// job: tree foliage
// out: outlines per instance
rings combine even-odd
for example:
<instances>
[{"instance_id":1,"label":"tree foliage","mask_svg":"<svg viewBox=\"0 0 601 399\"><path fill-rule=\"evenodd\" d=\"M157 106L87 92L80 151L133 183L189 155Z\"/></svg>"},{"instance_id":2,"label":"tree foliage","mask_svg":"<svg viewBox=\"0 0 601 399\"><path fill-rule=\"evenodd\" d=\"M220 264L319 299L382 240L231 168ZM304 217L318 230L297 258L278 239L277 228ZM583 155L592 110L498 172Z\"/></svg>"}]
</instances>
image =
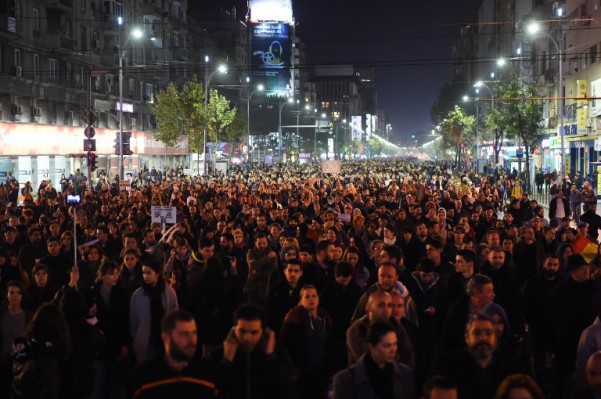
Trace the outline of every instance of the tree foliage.
<instances>
[{"instance_id":1,"label":"tree foliage","mask_svg":"<svg viewBox=\"0 0 601 399\"><path fill-rule=\"evenodd\" d=\"M180 111L179 107L180 101L179 97L180 93L176 86L171 83L163 90L157 92L154 104L151 105L151 109L157 121L157 125L153 132L155 139L165 144L166 147L173 147L176 145L179 135L183 133L182 128Z\"/></svg>"},{"instance_id":2,"label":"tree foliage","mask_svg":"<svg viewBox=\"0 0 601 399\"><path fill-rule=\"evenodd\" d=\"M538 89L535 85L522 83L516 79L499 84L499 92L503 100L499 102L495 123L499 126L503 126L508 137L515 138L520 146L524 146L526 157L526 167L527 185L530 186L529 182L530 170L530 152L539 146L544 136L544 131L541 127L540 123L543 115L543 104L541 100L535 99L538 95Z\"/></svg>"},{"instance_id":3,"label":"tree foliage","mask_svg":"<svg viewBox=\"0 0 601 399\"><path fill-rule=\"evenodd\" d=\"M453 82L445 83L445 84L441 89L431 109L431 119L434 125L439 125L454 108L457 101L462 95L466 93L469 88L465 83Z\"/></svg>"},{"instance_id":4,"label":"tree foliage","mask_svg":"<svg viewBox=\"0 0 601 399\"><path fill-rule=\"evenodd\" d=\"M207 109L203 105L197 110L201 113L205 112L205 117L207 121L207 140L211 142L217 142L226 139L232 139L235 137L226 137L226 134L233 133L235 132L226 129L233 123L236 113L236 109L230 106L229 100L225 97L221 95L215 90L210 90L209 100Z\"/></svg>"},{"instance_id":5,"label":"tree foliage","mask_svg":"<svg viewBox=\"0 0 601 399\"><path fill-rule=\"evenodd\" d=\"M172 83L168 85L166 89L157 93L156 100L151 109L157 121L157 127L153 133L155 138L168 146L174 146L180 133L184 133L188 136L190 151L200 154L204 152L204 130L207 129L207 141L216 141L232 139L242 133L243 128L238 124L231 126L237 113L235 108L230 107L229 101L214 90L210 91L208 106L205 106L205 90L202 84L195 78L184 84L181 88Z\"/></svg>"},{"instance_id":6,"label":"tree foliage","mask_svg":"<svg viewBox=\"0 0 601 399\"><path fill-rule=\"evenodd\" d=\"M440 146L442 150L454 152L455 156L455 167L461 167L463 156L473 144L475 140L475 116L467 115L461 107L455 106L446 116L439 125L442 138Z\"/></svg>"}]
</instances>

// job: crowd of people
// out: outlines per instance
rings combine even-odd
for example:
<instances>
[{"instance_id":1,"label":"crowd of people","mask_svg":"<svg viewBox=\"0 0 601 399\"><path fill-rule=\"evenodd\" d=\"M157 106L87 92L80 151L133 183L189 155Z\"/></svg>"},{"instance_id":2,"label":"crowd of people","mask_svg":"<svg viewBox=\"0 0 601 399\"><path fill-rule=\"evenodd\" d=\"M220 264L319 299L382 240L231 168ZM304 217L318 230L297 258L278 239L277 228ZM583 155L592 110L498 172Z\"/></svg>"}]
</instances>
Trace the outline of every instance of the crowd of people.
<instances>
[{"instance_id":1,"label":"crowd of people","mask_svg":"<svg viewBox=\"0 0 601 399\"><path fill-rule=\"evenodd\" d=\"M234 399L285 398L384 399L601 398L601 247L588 263L573 243L582 237L597 243L601 217L596 214L596 198L591 186L584 182L585 208L581 216L566 198L576 187L560 185L546 212L510 174L496 168L484 174L456 172L445 163L398 160L343 161L339 175L323 175L319 164L234 169L227 175L190 177L145 172L126 190L102 180L90 189L83 178L72 177L57 190L45 182L33 196L33 188L8 180L0 193L0 294L4 300L0 310L0 398L89 398L104 399L185 397ZM157 222L151 206L176 207L176 224ZM81 202L68 202L76 194Z\"/></svg>"}]
</instances>

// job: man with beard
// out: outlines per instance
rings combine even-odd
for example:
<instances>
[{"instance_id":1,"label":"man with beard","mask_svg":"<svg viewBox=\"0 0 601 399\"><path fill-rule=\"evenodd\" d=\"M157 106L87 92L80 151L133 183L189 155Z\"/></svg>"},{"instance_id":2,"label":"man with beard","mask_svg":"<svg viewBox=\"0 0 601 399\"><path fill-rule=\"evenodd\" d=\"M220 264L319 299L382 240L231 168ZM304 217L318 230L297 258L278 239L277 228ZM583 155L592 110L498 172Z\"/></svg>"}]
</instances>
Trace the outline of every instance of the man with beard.
<instances>
[{"instance_id":1,"label":"man with beard","mask_svg":"<svg viewBox=\"0 0 601 399\"><path fill-rule=\"evenodd\" d=\"M492 319L480 313L475 313L468 320L465 331L465 348L446 354L437 361L433 369L433 375L443 375L451 378L457 383L460 399L492 399L497 388L506 376L520 372L521 368L516 360L496 350L498 344Z\"/></svg>"},{"instance_id":2,"label":"man with beard","mask_svg":"<svg viewBox=\"0 0 601 399\"><path fill-rule=\"evenodd\" d=\"M183 310L176 310L166 315L161 322L161 336L164 346L164 356L141 364L134 370L133 381L133 399L147 399L171 397L217 398L217 389L215 381L214 368L207 362L196 355L197 343L197 329L195 321L191 314Z\"/></svg>"},{"instance_id":3,"label":"man with beard","mask_svg":"<svg viewBox=\"0 0 601 399\"><path fill-rule=\"evenodd\" d=\"M516 278L521 287L529 279L535 276L539 271L542 266L545 254L543 246L536 239L534 228L530 226L524 226L521 230L520 240L515 245L513 253L513 259L517 273Z\"/></svg>"},{"instance_id":4,"label":"man with beard","mask_svg":"<svg viewBox=\"0 0 601 399\"><path fill-rule=\"evenodd\" d=\"M264 233L260 232L255 236L255 247L247 252L247 262L249 266L249 275L244 287L244 293L249 303L251 303L263 306L266 298L270 278L273 272L278 270L278 264L277 255L268 245L267 237Z\"/></svg>"},{"instance_id":5,"label":"man with beard","mask_svg":"<svg viewBox=\"0 0 601 399\"><path fill-rule=\"evenodd\" d=\"M295 397L294 387L291 383L291 367L285 355L276 347L275 333L266 326L266 317L261 308L250 304L246 304L239 307L234 314L234 326L224 341L219 369L220 391L220 398L227 399L247 398L252 399L275 399Z\"/></svg>"},{"instance_id":6,"label":"man with beard","mask_svg":"<svg viewBox=\"0 0 601 399\"><path fill-rule=\"evenodd\" d=\"M19 261L23 270L30 274L34 266L37 262L48 254L46 243L42 241L42 233L40 229L33 227L35 228L30 228L27 234L28 236L29 242L20 248L19 255Z\"/></svg>"},{"instance_id":7,"label":"man with beard","mask_svg":"<svg viewBox=\"0 0 601 399\"><path fill-rule=\"evenodd\" d=\"M552 328L548 306L553 289L562 281L558 273L560 262L559 258L554 254L547 255L543 264L543 269L538 275L527 282L524 291L524 310L526 321L530 327L532 338L534 353L534 365L537 378L541 375L544 366L545 354L549 350L551 337L548 333Z\"/></svg>"}]
</instances>

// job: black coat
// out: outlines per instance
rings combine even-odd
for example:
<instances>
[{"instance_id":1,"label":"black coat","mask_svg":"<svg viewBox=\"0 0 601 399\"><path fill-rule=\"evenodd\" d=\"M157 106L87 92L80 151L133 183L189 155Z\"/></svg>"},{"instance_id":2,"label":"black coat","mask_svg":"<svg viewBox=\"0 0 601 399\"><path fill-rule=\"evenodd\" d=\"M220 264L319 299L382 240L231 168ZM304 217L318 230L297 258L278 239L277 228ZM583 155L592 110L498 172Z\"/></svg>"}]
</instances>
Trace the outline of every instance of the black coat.
<instances>
[{"instance_id":1,"label":"black coat","mask_svg":"<svg viewBox=\"0 0 601 399\"><path fill-rule=\"evenodd\" d=\"M191 313L193 314L199 327L198 332L199 343L214 345L222 343L226 336L232 324L232 320L235 310L241 301L239 291L236 287L237 281L233 278L203 273L197 282L193 283L189 291L189 305Z\"/></svg>"},{"instance_id":2,"label":"black coat","mask_svg":"<svg viewBox=\"0 0 601 399\"><path fill-rule=\"evenodd\" d=\"M556 217L557 204L558 198L554 198L550 203L549 212L549 218L552 219ZM571 215L571 210L569 205L569 201L564 197L562 200L564 207L565 215L568 217L572 216Z\"/></svg>"},{"instance_id":3,"label":"black coat","mask_svg":"<svg viewBox=\"0 0 601 399\"><path fill-rule=\"evenodd\" d=\"M294 288L292 288L286 280L282 280L270 288L267 296L265 309L267 313L268 321L268 326L277 334L280 330L286 314L300 302L300 290L304 284L300 283Z\"/></svg>"},{"instance_id":4,"label":"black coat","mask_svg":"<svg viewBox=\"0 0 601 399\"><path fill-rule=\"evenodd\" d=\"M260 343L255 350L248 354L238 350L232 362L222 359L219 368L219 383L220 391L219 398L224 399L279 399L283 398L290 399L296 398L297 395L293 388L291 366L289 361L285 354L277 351L268 356Z\"/></svg>"},{"instance_id":5,"label":"black coat","mask_svg":"<svg viewBox=\"0 0 601 399\"><path fill-rule=\"evenodd\" d=\"M132 387L133 395L136 399L146 399L181 398L214 399L218 397L216 382L215 366L203 360L197 359L193 361L185 368L179 372L169 367L164 358L160 358L143 363L134 370Z\"/></svg>"},{"instance_id":6,"label":"black coat","mask_svg":"<svg viewBox=\"0 0 601 399\"><path fill-rule=\"evenodd\" d=\"M464 349L449 353L441 357L435 364L433 370L432 375L442 375L450 377L454 380L458 388L459 397L463 399L492 399L497 388L504 378L512 374L523 372L521 365L514 359L496 351L490 364L484 370L476 361L465 347Z\"/></svg>"},{"instance_id":7,"label":"black coat","mask_svg":"<svg viewBox=\"0 0 601 399\"><path fill-rule=\"evenodd\" d=\"M112 287L110 299L108 304L105 303L100 293L102 282L97 282L86 295L89 305L96 305L96 315L98 322L96 326L104 335L106 343L103 349L99 355L99 360L112 361L119 357L121 352L121 347L129 347L131 344L129 328L129 312L130 298L126 290L119 284Z\"/></svg>"},{"instance_id":8,"label":"black coat","mask_svg":"<svg viewBox=\"0 0 601 399\"><path fill-rule=\"evenodd\" d=\"M581 283L569 278L556 286L552 292L549 304L549 310L553 327L553 338L552 349L556 355L555 362L561 372L567 375L573 371L576 358L576 352L580 336L584 329L593 323L596 316L594 299L595 295L595 284L591 280Z\"/></svg>"}]
</instances>

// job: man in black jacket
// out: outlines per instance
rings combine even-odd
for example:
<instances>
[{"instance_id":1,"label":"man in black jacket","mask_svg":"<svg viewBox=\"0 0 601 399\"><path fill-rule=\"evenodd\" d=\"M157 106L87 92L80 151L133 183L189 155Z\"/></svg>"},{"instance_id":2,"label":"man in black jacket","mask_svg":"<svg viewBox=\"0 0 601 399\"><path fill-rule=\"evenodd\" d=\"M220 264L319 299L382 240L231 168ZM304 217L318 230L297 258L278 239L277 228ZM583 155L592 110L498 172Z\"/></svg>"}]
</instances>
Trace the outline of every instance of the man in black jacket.
<instances>
[{"instance_id":1,"label":"man in black jacket","mask_svg":"<svg viewBox=\"0 0 601 399\"><path fill-rule=\"evenodd\" d=\"M163 319L161 325L161 337L164 345L165 353L164 357L156 359L143 363L134 370L133 383L133 399L174 398L184 398L216 399L218 393L213 370L216 369L196 355L197 339L196 324L192 315L184 310L177 310L166 315Z\"/></svg>"},{"instance_id":2,"label":"man in black jacket","mask_svg":"<svg viewBox=\"0 0 601 399\"><path fill-rule=\"evenodd\" d=\"M274 332L266 327L266 317L263 311L256 306L247 304L238 308L234 316L234 327L224 341L219 372L220 397L224 399L267 399L294 398L298 395L293 391L291 382L290 363L282 353L276 351L275 338Z\"/></svg>"},{"instance_id":3,"label":"man in black jacket","mask_svg":"<svg viewBox=\"0 0 601 399\"><path fill-rule=\"evenodd\" d=\"M284 318L289 311L298 304L300 299L299 294L303 284L300 280L303 274L303 270L298 260L294 259L289 259L284 266L284 274L285 278L274 285L270 288L267 297L265 309L268 317L268 325L277 335L282 325Z\"/></svg>"},{"instance_id":4,"label":"man in black jacket","mask_svg":"<svg viewBox=\"0 0 601 399\"><path fill-rule=\"evenodd\" d=\"M568 200L564 196L561 190L559 190L555 198L550 201L549 210L549 219L557 218L559 222L565 217L571 217L571 212Z\"/></svg>"},{"instance_id":5,"label":"man in black jacket","mask_svg":"<svg viewBox=\"0 0 601 399\"><path fill-rule=\"evenodd\" d=\"M459 391L459 397L463 399L491 399L494 395L497 388L506 376L520 372L522 368L516 360L496 350L498 344L492 319L480 313L475 313L468 320L465 332L465 339L466 347L446 354L437 361L433 369L433 375L441 375L451 377L457 384Z\"/></svg>"},{"instance_id":6,"label":"man in black jacket","mask_svg":"<svg viewBox=\"0 0 601 399\"><path fill-rule=\"evenodd\" d=\"M524 301L523 301L525 317L531 331L534 353L534 364L536 376L539 378L543 370L545 358L545 353L549 351L551 339L549 332L553 327L550 318L550 314L548 308L552 290L563 280L558 273L560 262L559 258L553 254L548 254L543 264L543 269L538 275L527 282L524 291Z\"/></svg>"}]
</instances>

